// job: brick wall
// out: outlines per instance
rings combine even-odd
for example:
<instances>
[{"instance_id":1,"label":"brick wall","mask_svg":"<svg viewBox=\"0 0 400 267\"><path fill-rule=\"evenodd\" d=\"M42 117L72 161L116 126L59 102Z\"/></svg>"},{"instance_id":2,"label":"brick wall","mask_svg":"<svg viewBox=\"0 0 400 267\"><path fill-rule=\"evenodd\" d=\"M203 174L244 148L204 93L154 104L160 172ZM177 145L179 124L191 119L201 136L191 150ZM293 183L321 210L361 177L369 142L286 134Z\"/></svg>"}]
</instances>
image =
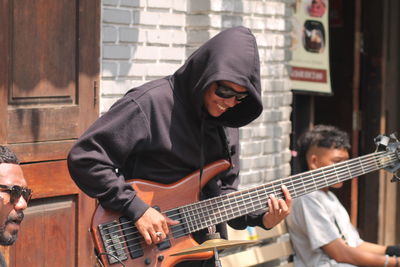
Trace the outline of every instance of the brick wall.
<instances>
[{"instance_id":1,"label":"brick wall","mask_svg":"<svg viewBox=\"0 0 400 267\"><path fill-rule=\"evenodd\" d=\"M101 113L107 110L114 101L123 95L126 90L150 80L172 74L197 47L223 29L234 26L242 25L250 28L256 36L260 53L264 111L256 121L241 129L242 169L241 175L242 185L245 187L290 175L290 166L289 135L291 131L290 119L292 95L290 90L286 66L289 60L291 5L295 0L103 0L102 17L102 36Z\"/></svg>"},{"instance_id":2,"label":"brick wall","mask_svg":"<svg viewBox=\"0 0 400 267\"><path fill-rule=\"evenodd\" d=\"M185 31L186 21L186 0L102 0L102 55L101 92L100 113L104 112L129 89L151 80L171 74L183 63L186 57L185 49L187 40Z\"/></svg>"}]
</instances>

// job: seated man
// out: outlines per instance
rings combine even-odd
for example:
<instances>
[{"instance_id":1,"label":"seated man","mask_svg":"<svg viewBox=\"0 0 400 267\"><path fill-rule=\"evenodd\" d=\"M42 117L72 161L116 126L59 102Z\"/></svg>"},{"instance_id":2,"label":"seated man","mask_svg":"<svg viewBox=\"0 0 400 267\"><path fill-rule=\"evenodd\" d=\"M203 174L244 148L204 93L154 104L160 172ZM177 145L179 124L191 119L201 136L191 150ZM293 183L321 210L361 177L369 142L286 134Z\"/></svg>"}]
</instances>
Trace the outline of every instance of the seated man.
<instances>
[{"instance_id":1,"label":"seated man","mask_svg":"<svg viewBox=\"0 0 400 267\"><path fill-rule=\"evenodd\" d=\"M288 227L295 252L294 263L295 267L312 266L318 267L325 266L399 266L399 260L400 246L384 246L363 241L351 223L347 212L334 194L325 188L300 197L292 202L292 212L287 218ZM313 170L349 159L349 153L350 145L348 135L344 132L332 126L318 125L313 129L306 132L299 138L298 142L300 163L303 171ZM343 183L339 183L330 187L340 188Z\"/></svg>"},{"instance_id":2,"label":"seated man","mask_svg":"<svg viewBox=\"0 0 400 267\"><path fill-rule=\"evenodd\" d=\"M27 204L31 196L31 190L26 187L26 182L24 178L23 173L16 155L6 147L0 145L0 245L6 246L10 246L16 241L20 223L21 223L24 217L23 211L27 208ZM0 267L4 267L7 266L2 254L0 252Z\"/></svg>"}]
</instances>

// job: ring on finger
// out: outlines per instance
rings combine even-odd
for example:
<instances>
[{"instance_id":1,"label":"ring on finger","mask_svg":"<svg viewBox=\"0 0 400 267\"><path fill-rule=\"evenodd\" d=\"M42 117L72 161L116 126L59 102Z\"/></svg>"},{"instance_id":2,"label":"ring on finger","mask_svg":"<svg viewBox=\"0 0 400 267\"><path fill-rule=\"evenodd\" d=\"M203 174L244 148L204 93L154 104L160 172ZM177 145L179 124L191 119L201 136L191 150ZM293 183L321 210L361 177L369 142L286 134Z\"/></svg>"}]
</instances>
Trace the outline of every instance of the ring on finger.
<instances>
[{"instance_id":1,"label":"ring on finger","mask_svg":"<svg viewBox=\"0 0 400 267\"><path fill-rule=\"evenodd\" d=\"M155 233L157 237L161 237L163 233L158 231L158 232Z\"/></svg>"}]
</instances>

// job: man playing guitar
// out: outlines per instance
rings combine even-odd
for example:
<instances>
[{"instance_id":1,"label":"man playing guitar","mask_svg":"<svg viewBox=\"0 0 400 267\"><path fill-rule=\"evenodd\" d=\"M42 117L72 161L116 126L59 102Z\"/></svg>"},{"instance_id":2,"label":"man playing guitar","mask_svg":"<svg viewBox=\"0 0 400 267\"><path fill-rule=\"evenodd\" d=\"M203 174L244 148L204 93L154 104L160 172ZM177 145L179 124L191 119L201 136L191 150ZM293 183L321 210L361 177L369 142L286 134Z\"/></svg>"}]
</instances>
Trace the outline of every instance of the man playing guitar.
<instances>
[{"instance_id":1,"label":"man playing guitar","mask_svg":"<svg viewBox=\"0 0 400 267\"><path fill-rule=\"evenodd\" d=\"M133 221L136 228L148 246L164 242L171 233L171 226L179 224L179 219L169 218L153 206L144 200L127 180L137 178L153 183L169 185L179 182L182 178L199 169L199 179L191 181L191 187L196 188L203 187L199 199L207 199L236 191L239 183L239 127L246 125L258 117L263 110L261 98L260 67L257 44L254 36L248 28L236 27L221 32L203 45L192 54L183 66L170 76L149 82L139 87L131 89L120 99L83 134L69 153L68 166L72 177L81 190L90 196L98 199L101 206L105 209L120 213ZM268 229L273 227L280 222L289 214L291 206L291 197L286 187L282 186L285 201L270 195L264 206L268 206L268 213L264 209L244 215L229 221L229 225L237 229L243 229L247 226L258 226ZM202 187L203 170L205 166L221 159L226 159L231 163L230 167L217 175ZM185 192L174 192L163 202L172 202L183 197ZM225 223L220 223L215 227L222 237L227 238ZM204 241L205 229L194 234L196 241L200 243ZM203 264L197 261L190 266L212 266L213 260ZM147 192L147 196L151 199L154 192ZM189 263L182 262L175 266L184 266Z\"/></svg>"}]
</instances>

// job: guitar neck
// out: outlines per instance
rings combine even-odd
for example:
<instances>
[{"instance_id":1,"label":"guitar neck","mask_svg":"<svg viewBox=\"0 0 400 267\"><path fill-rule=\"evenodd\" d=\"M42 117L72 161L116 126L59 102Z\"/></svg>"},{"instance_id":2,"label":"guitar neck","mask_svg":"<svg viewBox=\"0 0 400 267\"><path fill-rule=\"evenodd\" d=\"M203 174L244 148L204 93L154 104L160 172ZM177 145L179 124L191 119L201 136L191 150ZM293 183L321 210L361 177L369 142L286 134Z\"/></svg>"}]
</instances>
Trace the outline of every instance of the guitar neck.
<instances>
[{"instance_id":1,"label":"guitar neck","mask_svg":"<svg viewBox=\"0 0 400 267\"><path fill-rule=\"evenodd\" d=\"M182 213L185 220L187 229L191 233L219 223L225 222L252 212L262 210L267 211L267 202L269 195L273 194L278 198L284 198L281 188L284 184L288 189L293 199L309 193L353 178L379 169L387 167L397 161L396 156L394 152L383 151L369 154L325 167L284 178L251 188L221 196L205 200L180 207L179 210Z\"/></svg>"}]
</instances>

